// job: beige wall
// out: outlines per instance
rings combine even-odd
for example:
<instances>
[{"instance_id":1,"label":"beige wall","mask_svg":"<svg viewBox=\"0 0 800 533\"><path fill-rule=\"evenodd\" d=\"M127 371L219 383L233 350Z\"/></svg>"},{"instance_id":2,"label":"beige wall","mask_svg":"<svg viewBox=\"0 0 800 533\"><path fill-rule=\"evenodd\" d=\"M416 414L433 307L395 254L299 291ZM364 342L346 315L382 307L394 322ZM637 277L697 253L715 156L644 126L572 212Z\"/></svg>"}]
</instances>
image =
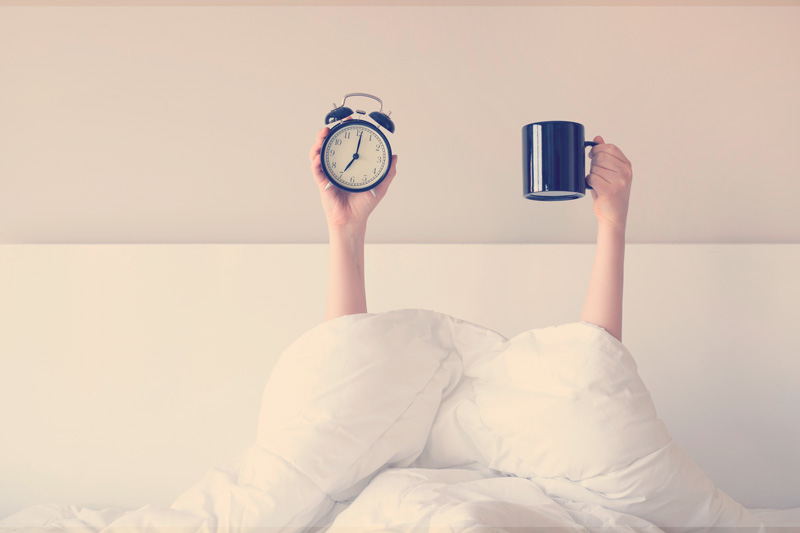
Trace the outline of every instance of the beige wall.
<instances>
[{"instance_id":1,"label":"beige wall","mask_svg":"<svg viewBox=\"0 0 800 533\"><path fill-rule=\"evenodd\" d=\"M800 242L797 161L800 71L800 10L796 7L553 7L313 7L1 7L0 20L0 243L324 243L327 238L324 216L308 167L308 150L327 110L347 92L372 92L383 99L398 127L392 142L402 161L391 191L370 221L368 242L589 243L596 237L591 199L544 205L521 197L521 126L541 119L583 122L589 139L598 134L621 148L634 165L628 243Z\"/></svg>"}]
</instances>

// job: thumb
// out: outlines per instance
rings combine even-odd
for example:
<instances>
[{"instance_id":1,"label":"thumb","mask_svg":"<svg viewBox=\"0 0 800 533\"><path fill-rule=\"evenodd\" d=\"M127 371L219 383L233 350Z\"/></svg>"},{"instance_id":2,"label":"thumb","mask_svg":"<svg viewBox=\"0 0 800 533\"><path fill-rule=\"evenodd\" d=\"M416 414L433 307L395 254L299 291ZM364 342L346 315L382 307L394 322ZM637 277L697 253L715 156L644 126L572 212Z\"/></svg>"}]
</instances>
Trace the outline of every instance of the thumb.
<instances>
[{"instance_id":1,"label":"thumb","mask_svg":"<svg viewBox=\"0 0 800 533\"><path fill-rule=\"evenodd\" d=\"M392 162L390 167L390 171L382 182L376 188L379 199L383 197L386 193L394 178L396 174L397 163L399 159L398 155L393 155Z\"/></svg>"}]
</instances>

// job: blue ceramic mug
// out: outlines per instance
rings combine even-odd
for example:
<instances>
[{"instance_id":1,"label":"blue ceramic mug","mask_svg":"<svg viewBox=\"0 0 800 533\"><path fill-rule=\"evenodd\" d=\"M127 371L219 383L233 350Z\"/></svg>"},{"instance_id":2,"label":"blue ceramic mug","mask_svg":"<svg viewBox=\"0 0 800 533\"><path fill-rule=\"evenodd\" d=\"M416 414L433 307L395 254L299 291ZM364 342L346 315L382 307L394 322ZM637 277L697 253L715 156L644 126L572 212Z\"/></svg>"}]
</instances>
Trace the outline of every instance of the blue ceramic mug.
<instances>
[{"instance_id":1,"label":"blue ceramic mug","mask_svg":"<svg viewBox=\"0 0 800 533\"><path fill-rule=\"evenodd\" d=\"M545 201L557 201L581 198L585 196L586 189L591 189L585 178L585 147L598 144L591 141L585 141L583 124L566 121L545 121L525 125L522 129L523 151L523 194L526 199Z\"/></svg>"}]
</instances>

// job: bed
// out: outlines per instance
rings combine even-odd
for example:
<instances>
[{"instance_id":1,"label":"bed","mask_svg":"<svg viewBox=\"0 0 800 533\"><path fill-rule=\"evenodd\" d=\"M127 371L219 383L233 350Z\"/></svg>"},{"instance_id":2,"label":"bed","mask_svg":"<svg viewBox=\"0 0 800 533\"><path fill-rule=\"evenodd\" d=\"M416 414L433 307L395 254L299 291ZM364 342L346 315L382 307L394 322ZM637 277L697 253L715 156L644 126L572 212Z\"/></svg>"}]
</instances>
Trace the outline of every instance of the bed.
<instances>
[{"instance_id":1,"label":"bed","mask_svg":"<svg viewBox=\"0 0 800 533\"><path fill-rule=\"evenodd\" d=\"M647 530L656 522L666 531L695 527L708 515L719 524L786 529L800 527L799 361L794 335L799 295L799 245L627 245L623 344L596 326L578 321L595 245L366 245L366 272L369 313L323 323L327 270L327 245L0 245L0 282L2 439L0 443L0 528L68 527L91 532L125 527L190 528L255 525L302 529L312 526L387 530L389 525L462 530L477 526ZM577 397L590 407L606 406L604 424L579 424L593 446L579 446L575 428ZM362 391L379 386L385 403L354 401L342 407L348 395L320 393L333 383L349 383L343 390ZM541 422L519 425L518 411L532 417L542 397L571 399L539 414ZM574 392L564 392L565 376L587 368L595 369ZM373 374L358 371L378 353L386 363ZM358 366L354 347L376 342ZM531 384L544 368L555 369L550 382ZM393 409L401 409L376 436L382 417ZM367 409L361 417L335 418L349 409ZM664 491L673 472L683 473L666 497ZM354 450L371 443L345 463L342 450ZM354 419L374 421L354 430L346 425ZM525 282L532 270L547 286ZM309 460L328 442L326 459ZM336 354L350 354L323 372ZM392 500L396 510L374 515ZM624 484L628 496L613 495ZM328 423L329 433L313 433Z\"/></svg>"}]
</instances>

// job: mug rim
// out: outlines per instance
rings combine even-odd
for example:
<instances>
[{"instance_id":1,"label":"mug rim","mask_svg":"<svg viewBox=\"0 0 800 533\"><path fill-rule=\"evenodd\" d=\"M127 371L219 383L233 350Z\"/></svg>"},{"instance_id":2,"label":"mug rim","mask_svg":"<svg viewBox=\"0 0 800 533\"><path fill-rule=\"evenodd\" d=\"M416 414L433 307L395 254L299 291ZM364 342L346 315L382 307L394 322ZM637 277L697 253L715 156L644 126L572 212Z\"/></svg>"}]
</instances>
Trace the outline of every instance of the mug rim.
<instances>
[{"instance_id":1,"label":"mug rim","mask_svg":"<svg viewBox=\"0 0 800 533\"><path fill-rule=\"evenodd\" d=\"M526 124L525 127L536 125L553 124L561 123L566 124L572 124L576 125L583 126L583 124L571 121L539 121L541 122L537 122Z\"/></svg>"}]
</instances>

